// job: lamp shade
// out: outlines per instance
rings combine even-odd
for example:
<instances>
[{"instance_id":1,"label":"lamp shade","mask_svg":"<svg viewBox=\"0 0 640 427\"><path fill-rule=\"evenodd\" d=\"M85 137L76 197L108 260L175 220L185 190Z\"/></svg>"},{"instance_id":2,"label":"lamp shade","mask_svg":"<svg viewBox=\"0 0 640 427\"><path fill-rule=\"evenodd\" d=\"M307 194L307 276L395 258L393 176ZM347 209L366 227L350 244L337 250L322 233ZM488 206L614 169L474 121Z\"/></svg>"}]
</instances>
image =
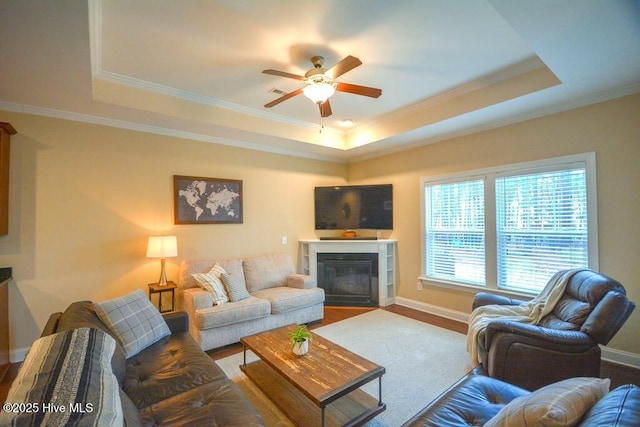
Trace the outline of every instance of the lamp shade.
<instances>
[{"instance_id":1,"label":"lamp shade","mask_svg":"<svg viewBox=\"0 0 640 427\"><path fill-rule=\"evenodd\" d=\"M175 257L178 255L177 250L177 240L176 236L149 236L146 257L151 258L162 258Z\"/></svg>"}]
</instances>

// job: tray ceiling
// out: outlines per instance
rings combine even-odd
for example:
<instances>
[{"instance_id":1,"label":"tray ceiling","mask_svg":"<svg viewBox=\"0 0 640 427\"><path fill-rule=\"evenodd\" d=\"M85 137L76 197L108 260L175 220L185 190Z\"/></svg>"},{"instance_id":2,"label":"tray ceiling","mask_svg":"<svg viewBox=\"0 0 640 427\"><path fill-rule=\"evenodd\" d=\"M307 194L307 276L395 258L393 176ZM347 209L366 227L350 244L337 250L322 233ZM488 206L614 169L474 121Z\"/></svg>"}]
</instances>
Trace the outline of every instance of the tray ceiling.
<instances>
[{"instance_id":1,"label":"tray ceiling","mask_svg":"<svg viewBox=\"0 0 640 427\"><path fill-rule=\"evenodd\" d=\"M28 0L0 4L0 12L9 19L0 28L3 76L0 82L0 109L25 111L250 148L339 161L353 161L498 126L640 91L640 9L636 1L520 0L466 1L431 0L398 2L378 0L273 1L233 0L215 1L103 0L51 2ZM332 115L321 122L317 106L301 94L267 110L263 105L280 96L272 91L290 92L303 86L299 81L260 73L269 68L302 75L312 67L311 56L324 55L328 67L350 54L364 62L337 81L381 88L382 96L377 99L339 92L331 98ZM354 121L351 127L342 126L344 120Z\"/></svg>"}]
</instances>

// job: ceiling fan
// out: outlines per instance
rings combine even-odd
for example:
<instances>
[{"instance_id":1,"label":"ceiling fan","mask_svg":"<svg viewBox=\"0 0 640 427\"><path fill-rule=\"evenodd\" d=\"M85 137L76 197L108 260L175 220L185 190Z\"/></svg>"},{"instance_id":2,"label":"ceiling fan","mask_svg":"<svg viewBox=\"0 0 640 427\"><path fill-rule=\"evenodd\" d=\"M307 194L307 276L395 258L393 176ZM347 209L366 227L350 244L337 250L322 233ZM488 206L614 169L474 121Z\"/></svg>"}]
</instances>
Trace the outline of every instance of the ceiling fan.
<instances>
[{"instance_id":1,"label":"ceiling fan","mask_svg":"<svg viewBox=\"0 0 640 427\"><path fill-rule=\"evenodd\" d=\"M306 72L304 76L297 75L282 71L270 69L261 72L267 74L295 79L302 81L307 85L303 88L299 88L276 99L264 105L265 108L270 108L284 101L302 93L319 106L321 117L329 117L332 113L329 99L336 91L346 92L354 94L377 98L382 94L381 89L344 83L336 82L335 79L363 63L357 58L352 56L348 56L329 69L321 68L325 60L323 56L315 56L310 59L315 68Z\"/></svg>"}]
</instances>

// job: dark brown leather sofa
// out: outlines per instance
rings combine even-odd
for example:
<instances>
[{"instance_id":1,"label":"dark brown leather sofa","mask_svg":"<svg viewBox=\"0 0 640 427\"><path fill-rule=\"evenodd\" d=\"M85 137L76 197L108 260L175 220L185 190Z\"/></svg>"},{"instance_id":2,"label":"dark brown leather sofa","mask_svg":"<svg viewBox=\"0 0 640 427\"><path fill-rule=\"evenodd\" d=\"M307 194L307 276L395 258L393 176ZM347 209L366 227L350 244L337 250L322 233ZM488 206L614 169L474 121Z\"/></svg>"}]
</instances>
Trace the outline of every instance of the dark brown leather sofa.
<instances>
[{"instance_id":1,"label":"dark brown leather sofa","mask_svg":"<svg viewBox=\"0 0 640 427\"><path fill-rule=\"evenodd\" d=\"M478 346L482 366L488 376L531 390L568 378L581 376L600 377L601 351L599 344L606 345L620 329L635 308L635 304L627 299L625 288L616 280L591 270L581 270L570 277L563 295L550 314L544 317L537 326L505 320L493 320L478 337ZM490 304L519 305L522 301L486 293L478 293L474 301L473 308Z\"/></svg>"},{"instance_id":2,"label":"dark brown leather sofa","mask_svg":"<svg viewBox=\"0 0 640 427\"><path fill-rule=\"evenodd\" d=\"M442 427L465 426L482 426L495 416L507 404L517 398L531 394L531 392L499 380L472 372L461 379L404 424L403 427ZM620 386L611 391L603 397L583 415L578 425L582 426L633 427L640 426L640 387L629 384ZM523 421L514 425L525 425ZM559 425L560 421L551 425Z\"/></svg>"},{"instance_id":3,"label":"dark brown leather sofa","mask_svg":"<svg viewBox=\"0 0 640 427\"><path fill-rule=\"evenodd\" d=\"M112 361L112 368L121 388L120 394L126 426L194 425L225 426L265 426L263 419L234 383L225 374L222 370L200 347L189 334L187 313L177 312L163 315L172 333L129 359L125 358L124 351L118 343ZM74 302L62 313L53 313L43 331L43 336L58 332L84 327L97 328L109 334L108 329L96 315L91 302Z\"/></svg>"}]
</instances>

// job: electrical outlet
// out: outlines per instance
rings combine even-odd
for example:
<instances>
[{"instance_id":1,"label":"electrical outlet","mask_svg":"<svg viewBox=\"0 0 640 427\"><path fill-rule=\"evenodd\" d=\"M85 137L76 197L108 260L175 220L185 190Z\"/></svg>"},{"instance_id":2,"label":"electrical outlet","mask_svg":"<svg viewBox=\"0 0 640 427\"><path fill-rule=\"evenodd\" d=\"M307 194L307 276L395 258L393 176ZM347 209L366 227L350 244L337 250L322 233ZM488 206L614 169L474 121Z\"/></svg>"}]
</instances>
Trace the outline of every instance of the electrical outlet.
<instances>
[{"instance_id":1,"label":"electrical outlet","mask_svg":"<svg viewBox=\"0 0 640 427\"><path fill-rule=\"evenodd\" d=\"M421 281L418 281L417 284L417 289L418 291L422 291L423 290L423 286Z\"/></svg>"},{"instance_id":2,"label":"electrical outlet","mask_svg":"<svg viewBox=\"0 0 640 427\"><path fill-rule=\"evenodd\" d=\"M282 236L282 241L281 239L282 245L286 245L288 242L287 236Z\"/></svg>"}]
</instances>

